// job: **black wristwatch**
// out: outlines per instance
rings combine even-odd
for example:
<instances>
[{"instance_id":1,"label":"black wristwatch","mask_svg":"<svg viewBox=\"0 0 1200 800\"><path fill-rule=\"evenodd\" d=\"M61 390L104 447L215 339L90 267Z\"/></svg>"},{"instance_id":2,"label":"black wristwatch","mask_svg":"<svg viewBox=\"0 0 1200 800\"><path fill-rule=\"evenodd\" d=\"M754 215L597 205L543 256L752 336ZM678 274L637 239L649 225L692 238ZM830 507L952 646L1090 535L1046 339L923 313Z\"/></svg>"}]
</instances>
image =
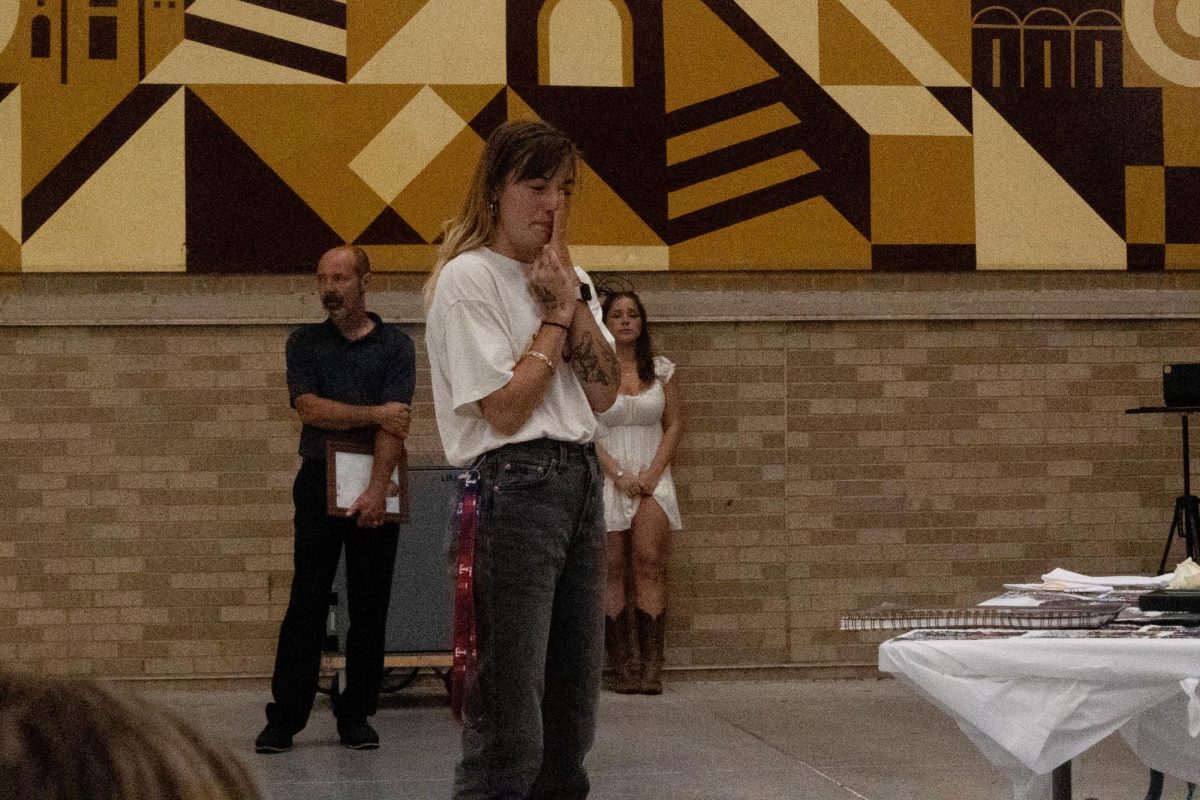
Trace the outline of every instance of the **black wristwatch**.
<instances>
[{"instance_id":1,"label":"black wristwatch","mask_svg":"<svg viewBox=\"0 0 1200 800\"><path fill-rule=\"evenodd\" d=\"M579 288L580 302L590 302L592 299L592 292L589 284L580 282Z\"/></svg>"}]
</instances>

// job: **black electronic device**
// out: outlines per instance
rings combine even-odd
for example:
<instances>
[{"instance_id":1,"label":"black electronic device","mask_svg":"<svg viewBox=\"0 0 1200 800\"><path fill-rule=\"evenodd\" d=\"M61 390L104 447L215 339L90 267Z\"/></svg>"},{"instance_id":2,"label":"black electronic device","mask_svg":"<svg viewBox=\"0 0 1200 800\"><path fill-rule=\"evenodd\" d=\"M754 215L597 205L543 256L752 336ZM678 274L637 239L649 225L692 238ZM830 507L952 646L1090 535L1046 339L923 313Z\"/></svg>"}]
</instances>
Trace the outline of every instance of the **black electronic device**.
<instances>
[{"instance_id":1,"label":"black electronic device","mask_svg":"<svg viewBox=\"0 0 1200 800\"><path fill-rule=\"evenodd\" d=\"M1156 589L1140 595L1138 599L1138 607L1145 611L1183 612L1193 614L1200 614L1200 590L1180 589Z\"/></svg>"},{"instance_id":2,"label":"black electronic device","mask_svg":"<svg viewBox=\"0 0 1200 800\"><path fill-rule=\"evenodd\" d=\"M1172 408L1200 406L1200 363L1183 363L1163 365L1163 396L1165 405Z\"/></svg>"}]
</instances>

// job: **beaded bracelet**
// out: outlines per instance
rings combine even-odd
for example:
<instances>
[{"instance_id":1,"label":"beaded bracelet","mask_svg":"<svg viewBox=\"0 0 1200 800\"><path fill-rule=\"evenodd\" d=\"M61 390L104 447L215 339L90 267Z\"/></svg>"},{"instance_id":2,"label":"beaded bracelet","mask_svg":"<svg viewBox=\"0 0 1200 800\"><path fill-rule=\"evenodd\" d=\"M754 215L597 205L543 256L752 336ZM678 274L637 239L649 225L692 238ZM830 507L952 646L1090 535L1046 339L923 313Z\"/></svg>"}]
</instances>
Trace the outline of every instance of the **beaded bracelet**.
<instances>
[{"instance_id":1,"label":"beaded bracelet","mask_svg":"<svg viewBox=\"0 0 1200 800\"><path fill-rule=\"evenodd\" d=\"M531 356L542 362L553 375L557 371L554 364L550 357L545 354L538 351L528 350L522 356Z\"/></svg>"}]
</instances>

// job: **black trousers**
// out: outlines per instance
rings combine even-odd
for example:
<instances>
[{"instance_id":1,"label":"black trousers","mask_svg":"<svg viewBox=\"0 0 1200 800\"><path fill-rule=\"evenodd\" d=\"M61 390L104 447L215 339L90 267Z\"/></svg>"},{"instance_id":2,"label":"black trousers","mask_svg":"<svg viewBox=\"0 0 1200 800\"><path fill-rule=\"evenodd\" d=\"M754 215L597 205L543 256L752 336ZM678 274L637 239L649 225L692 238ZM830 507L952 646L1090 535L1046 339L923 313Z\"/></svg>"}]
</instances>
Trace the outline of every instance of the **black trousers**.
<instances>
[{"instance_id":1,"label":"black trousers","mask_svg":"<svg viewBox=\"0 0 1200 800\"><path fill-rule=\"evenodd\" d=\"M375 714L382 677L387 614L398 538L398 524L389 522L377 529L358 528L354 520L326 514L326 466L324 460L305 459L293 485L295 516L294 574L289 602L280 632L271 687L274 701L266 706L267 718L297 732L305 727L315 699L332 584L343 547L346 555L346 583L350 625L346 635L346 681L333 707L338 721L352 722Z\"/></svg>"}]
</instances>

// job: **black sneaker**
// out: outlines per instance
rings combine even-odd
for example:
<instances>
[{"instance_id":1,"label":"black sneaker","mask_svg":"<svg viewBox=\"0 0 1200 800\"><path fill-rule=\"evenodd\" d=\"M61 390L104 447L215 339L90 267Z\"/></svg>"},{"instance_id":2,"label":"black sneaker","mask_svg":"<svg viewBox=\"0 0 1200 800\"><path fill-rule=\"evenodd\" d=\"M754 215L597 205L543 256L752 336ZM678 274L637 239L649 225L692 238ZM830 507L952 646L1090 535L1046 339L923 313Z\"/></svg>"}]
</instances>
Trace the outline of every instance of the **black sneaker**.
<instances>
[{"instance_id":1,"label":"black sneaker","mask_svg":"<svg viewBox=\"0 0 1200 800\"><path fill-rule=\"evenodd\" d=\"M277 722L269 722L255 740L255 752L262 754L278 753L290 750L293 745L293 732Z\"/></svg>"},{"instance_id":2,"label":"black sneaker","mask_svg":"<svg viewBox=\"0 0 1200 800\"><path fill-rule=\"evenodd\" d=\"M360 750L371 750L379 748L380 742L378 734L367 721L364 719L351 722L338 722L338 729L340 744L347 749Z\"/></svg>"}]
</instances>

